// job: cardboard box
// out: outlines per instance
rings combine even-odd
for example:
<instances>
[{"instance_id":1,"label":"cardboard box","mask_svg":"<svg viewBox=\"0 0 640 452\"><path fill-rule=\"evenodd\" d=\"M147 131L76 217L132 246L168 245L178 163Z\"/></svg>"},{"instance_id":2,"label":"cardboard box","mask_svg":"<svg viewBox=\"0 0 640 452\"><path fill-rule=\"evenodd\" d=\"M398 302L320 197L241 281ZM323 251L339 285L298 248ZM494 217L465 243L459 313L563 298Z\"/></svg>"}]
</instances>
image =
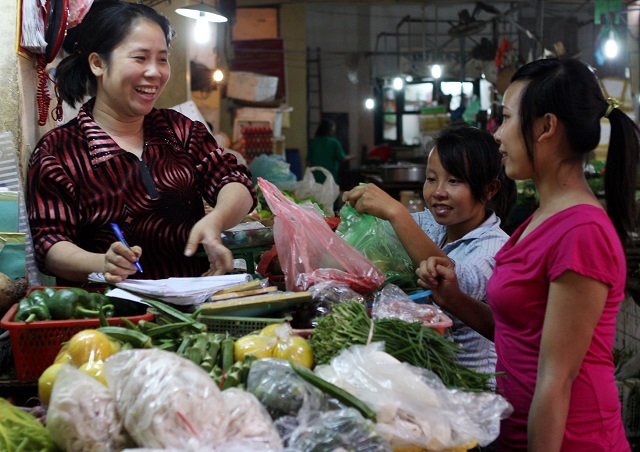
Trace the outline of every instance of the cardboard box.
<instances>
[{"instance_id":1,"label":"cardboard box","mask_svg":"<svg viewBox=\"0 0 640 452\"><path fill-rule=\"evenodd\" d=\"M247 72L229 72L226 95L230 98L255 102L265 102L274 101L278 83L278 77L268 76Z\"/></svg>"}]
</instances>

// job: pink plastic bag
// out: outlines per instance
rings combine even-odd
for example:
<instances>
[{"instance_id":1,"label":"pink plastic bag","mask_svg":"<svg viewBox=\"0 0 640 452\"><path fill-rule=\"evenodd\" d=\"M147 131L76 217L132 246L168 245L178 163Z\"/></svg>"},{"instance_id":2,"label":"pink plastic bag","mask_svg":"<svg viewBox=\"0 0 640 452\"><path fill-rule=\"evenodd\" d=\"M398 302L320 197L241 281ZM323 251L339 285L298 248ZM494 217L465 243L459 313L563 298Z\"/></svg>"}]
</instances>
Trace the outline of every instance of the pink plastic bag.
<instances>
[{"instance_id":1,"label":"pink plastic bag","mask_svg":"<svg viewBox=\"0 0 640 452\"><path fill-rule=\"evenodd\" d=\"M306 290L309 286L322 281L341 281L346 283L354 290L360 293L368 293L379 287L385 280L384 274L366 257L333 232L320 213L313 208L297 204L282 194L275 185L262 178L258 178L258 184L270 209L275 216L273 229L275 243L282 270L285 276L285 286L288 291Z\"/></svg>"}]
</instances>

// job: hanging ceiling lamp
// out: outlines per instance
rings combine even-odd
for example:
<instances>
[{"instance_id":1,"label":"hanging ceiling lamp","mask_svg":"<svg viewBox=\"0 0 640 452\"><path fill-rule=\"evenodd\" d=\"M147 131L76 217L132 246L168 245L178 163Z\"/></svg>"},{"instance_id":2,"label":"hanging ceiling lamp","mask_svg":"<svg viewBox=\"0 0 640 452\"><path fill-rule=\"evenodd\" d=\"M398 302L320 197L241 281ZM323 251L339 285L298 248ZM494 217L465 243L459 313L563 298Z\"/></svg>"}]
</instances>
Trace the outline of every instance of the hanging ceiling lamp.
<instances>
[{"instance_id":1,"label":"hanging ceiling lamp","mask_svg":"<svg viewBox=\"0 0 640 452\"><path fill-rule=\"evenodd\" d=\"M220 23L228 21L227 17L223 16L216 8L205 3L201 0L199 4L187 6L176 9L176 13L189 18L205 20L209 22L213 22Z\"/></svg>"}]
</instances>

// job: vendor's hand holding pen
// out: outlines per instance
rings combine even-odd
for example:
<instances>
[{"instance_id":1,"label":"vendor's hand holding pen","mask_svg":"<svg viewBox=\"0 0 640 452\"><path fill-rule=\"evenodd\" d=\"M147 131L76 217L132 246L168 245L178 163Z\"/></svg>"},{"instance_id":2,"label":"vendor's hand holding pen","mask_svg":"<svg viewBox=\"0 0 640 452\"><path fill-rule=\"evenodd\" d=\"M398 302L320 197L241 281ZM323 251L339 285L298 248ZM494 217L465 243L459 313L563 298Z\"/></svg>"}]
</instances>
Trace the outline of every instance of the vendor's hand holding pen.
<instances>
[{"instance_id":1,"label":"vendor's hand holding pen","mask_svg":"<svg viewBox=\"0 0 640 452\"><path fill-rule=\"evenodd\" d=\"M118 239L122 243L128 248L131 250L131 248L128 244L119 226L115 223L111 223L111 226ZM139 272L143 273L143 270L139 260L135 260L135 265Z\"/></svg>"}]
</instances>

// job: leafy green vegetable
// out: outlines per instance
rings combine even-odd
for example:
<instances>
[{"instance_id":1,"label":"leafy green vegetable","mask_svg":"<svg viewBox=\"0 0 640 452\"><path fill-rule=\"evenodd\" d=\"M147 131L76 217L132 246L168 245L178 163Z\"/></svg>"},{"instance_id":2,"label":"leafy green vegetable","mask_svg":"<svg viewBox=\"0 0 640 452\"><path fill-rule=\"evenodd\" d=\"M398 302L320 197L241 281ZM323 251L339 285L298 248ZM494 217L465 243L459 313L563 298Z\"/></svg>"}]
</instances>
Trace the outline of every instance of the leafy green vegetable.
<instances>
[{"instance_id":1,"label":"leafy green vegetable","mask_svg":"<svg viewBox=\"0 0 640 452\"><path fill-rule=\"evenodd\" d=\"M15 406L5 399L0 397L0 450L5 451L59 451L58 447L51 440L47 431L43 424L31 414L26 412Z\"/></svg>"}]
</instances>

